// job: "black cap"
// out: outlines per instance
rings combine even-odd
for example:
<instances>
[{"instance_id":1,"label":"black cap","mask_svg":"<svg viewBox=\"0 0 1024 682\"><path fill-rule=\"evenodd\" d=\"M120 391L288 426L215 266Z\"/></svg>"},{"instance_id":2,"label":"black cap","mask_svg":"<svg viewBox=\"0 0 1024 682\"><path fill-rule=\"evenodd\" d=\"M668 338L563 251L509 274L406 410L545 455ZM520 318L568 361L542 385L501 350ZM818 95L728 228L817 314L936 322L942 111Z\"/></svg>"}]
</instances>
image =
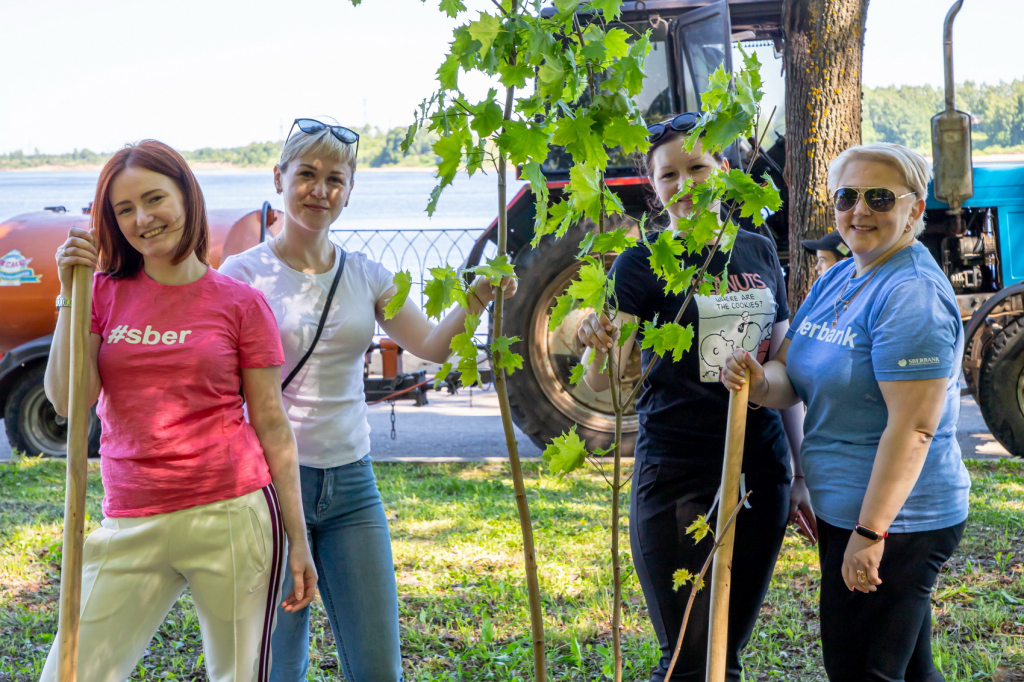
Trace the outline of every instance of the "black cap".
<instances>
[{"instance_id":1,"label":"black cap","mask_svg":"<svg viewBox=\"0 0 1024 682\"><path fill-rule=\"evenodd\" d=\"M817 239L809 239L801 241L801 245L807 250L813 252L821 250L832 251L836 253L838 258L845 258L850 256L850 250L843 240L838 231L834 230Z\"/></svg>"}]
</instances>

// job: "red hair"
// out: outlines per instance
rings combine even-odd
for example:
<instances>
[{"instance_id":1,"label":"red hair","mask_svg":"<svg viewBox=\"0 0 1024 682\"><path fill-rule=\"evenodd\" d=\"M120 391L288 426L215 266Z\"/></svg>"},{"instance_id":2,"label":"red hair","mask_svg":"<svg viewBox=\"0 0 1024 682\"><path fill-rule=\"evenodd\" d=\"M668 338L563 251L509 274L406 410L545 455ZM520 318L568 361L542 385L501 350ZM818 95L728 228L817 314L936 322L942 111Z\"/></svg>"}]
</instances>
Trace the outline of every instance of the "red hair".
<instances>
[{"instance_id":1,"label":"red hair","mask_svg":"<svg viewBox=\"0 0 1024 682\"><path fill-rule=\"evenodd\" d=\"M182 194L185 213L181 240L172 258L172 264L178 264L194 252L201 262L208 265L208 255L210 236L203 194L188 164L180 154L165 144L155 140L144 140L116 152L103 168L98 179L91 217L91 227L98 240L100 269L117 279L135 276L143 267L143 257L127 240L120 229L109 196L112 182L120 172L129 167L145 169L171 178Z\"/></svg>"}]
</instances>

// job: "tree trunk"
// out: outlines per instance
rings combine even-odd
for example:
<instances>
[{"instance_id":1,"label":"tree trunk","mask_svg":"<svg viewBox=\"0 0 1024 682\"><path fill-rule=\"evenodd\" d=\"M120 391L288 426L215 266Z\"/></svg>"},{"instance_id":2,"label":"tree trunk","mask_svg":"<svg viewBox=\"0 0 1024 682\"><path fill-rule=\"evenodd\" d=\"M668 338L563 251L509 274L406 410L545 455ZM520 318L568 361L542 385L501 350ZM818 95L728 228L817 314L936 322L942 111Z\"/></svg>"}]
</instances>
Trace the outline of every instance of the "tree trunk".
<instances>
[{"instance_id":1,"label":"tree trunk","mask_svg":"<svg viewBox=\"0 0 1024 682\"><path fill-rule=\"evenodd\" d=\"M861 76L865 23L869 0L785 0L783 12L783 29L785 33L784 61L786 73L786 154L785 178L789 191L789 238L790 250L789 303L794 314L815 280L814 257L799 246L802 239L819 237L835 228L834 214L827 188L827 164L844 150L861 142Z\"/></svg>"}]
</instances>

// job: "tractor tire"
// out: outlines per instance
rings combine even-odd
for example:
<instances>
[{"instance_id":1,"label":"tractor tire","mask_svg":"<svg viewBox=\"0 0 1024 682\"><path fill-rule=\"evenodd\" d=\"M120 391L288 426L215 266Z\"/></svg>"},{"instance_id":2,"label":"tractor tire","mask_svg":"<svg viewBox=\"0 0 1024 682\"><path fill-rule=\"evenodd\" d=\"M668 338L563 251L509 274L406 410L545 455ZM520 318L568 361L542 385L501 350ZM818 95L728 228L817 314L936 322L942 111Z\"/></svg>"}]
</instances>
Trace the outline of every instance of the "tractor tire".
<instances>
[{"instance_id":1,"label":"tractor tire","mask_svg":"<svg viewBox=\"0 0 1024 682\"><path fill-rule=\"evenodd\" d=\"M519 285L517 294L506 303L504 333L507 337L518 336L521 340L518 350L524 358L524 366L508 377L509 398L514 422L539 448L544 449L552 439L577 426L577 432L591 450L610 447L614 443L615 420L609 391L595 393L582 382L574 386L569 381L571 369L578 363L584 349L576 336L577 326L590 309L574 310L554 333L547 330L550 313L556 297L564 292L580 268L577 252L581 241L594 224L575 225L562 239L546 236L537 248L528 248L516 255L515 264ZM631 410L623 416L621 455L633 455L638 427L637 415ZM627 374L638 378L640 361L638 349L631 359Z\"/></svg>"},{"instance_id":2,"label":"tractor tire","mask_svg":"<svg viewBox=\"0 0 1024 682\"><path fill-rule=\"evenodd\" d=\"M977 392L979 406L986 424L997 441L1014 456L1024 458L1024 318L1019 318L1002 329L989 344L980 373Z\"/></svg>"},{"instance_id":3,"label":"tractor tire","mask_svg":"<svg viewBox=\"0 0 1024 682\"><path fill-rule=\"evenodd\" d=\"M43 382L46 364L40 363L30 368L17 382L9 394L4 413L5 429L11 448L28 456L67 457L67 421L59 417L45 394ZM90 414L89 435L89 457L98 456L101 428L94 407Z\"/></svg>"}]
</instances>

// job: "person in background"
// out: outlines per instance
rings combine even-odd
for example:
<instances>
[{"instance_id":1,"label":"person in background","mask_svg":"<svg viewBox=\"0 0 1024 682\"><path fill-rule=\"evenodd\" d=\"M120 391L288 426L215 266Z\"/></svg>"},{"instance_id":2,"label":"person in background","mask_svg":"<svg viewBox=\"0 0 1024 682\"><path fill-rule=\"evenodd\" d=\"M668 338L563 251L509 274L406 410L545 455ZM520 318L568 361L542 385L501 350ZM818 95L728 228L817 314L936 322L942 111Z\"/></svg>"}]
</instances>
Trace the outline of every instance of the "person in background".
<instances>
[{"instance_id":1,"label":"person in background","mask_svg":"<svg viewBox=\"0 0 1024 682\"><path fill-rule=\"evenodd\" d=\"M819 554L821 566L820 617L824 666L832 682L939 682L944 678L934 667L930 644L932 590L941 567L957 547L966 526L970 481L955 434L960 404L959 379L964 340L958 305L951 284L918 237L924 229L924 211L931 166L922 155L899 145L878 143L848 148L829 164L828 185L834 203L837 228L854 257L831 269L815 282L773 360L766 363L737 351L727 361L721 380L732 391L744 384L744 369L750 372L750 400L780 410L803 401L807 408L801 457L820 532Z\"/></svg>"},{"instance_id":2,"label":"person in background","mask_svg":"<svg viewBox=\"0 0 1024 682\"><path fill-rule=\"evenodd\" d=\"M392 682L402 679L396 580L386 515L373 472L363 379L364 354L372 341L376 323L405 350L420 358L441 363L448 358L450 341L463 330L467 313L480 314L495 295L494 288L482 277L473 282L468 309L456 308L435 326L410 298L391 320L382 313L397 291L390 271L360 253L346 253L329 239L329 230L347 204L354 188L358 135L350 129L310 119L296 119L283 147L273 180L284 201L283 228L273 239L225 260L220 271L254 286L265 294L279 326L286 360L279 381L291 372L310 348L335 279L337 284L319 341L305 364L283 392L287 413L297 437L304 510L313 554L320 576L320 591L336 643L344 676L348 682ZM281 612L273 640L275 682L305 681L308 666L309 608ZM508 278L501 284L508 298L515 294L516 280Z\"/></svg>"},{"instance_id":3,"label":"person in background","mask_svg":"<svg viewBox=\"0 0 1024 682\"><path fill-rule=\"evenodd\" d=\"M740 228L732 252L715 254L708 273L721 276L728 266L727 293L721 296L695 296L684 311L680 323L694 325L693 349L679 361L655 356L649 349L640 351L643 367L655 363L635 407L640 419L630 500L630 537L633 559L662 654L650 682L664 681L678 640L690 589L674 589L673 575L679 568L697 574L712 548L710 536L697 543L685 531L700 515L707 514L713 527L717 513L732 513L716 507L722 472L729 394L719 383L720 368L734 348L745 348L764 361L773 356L788 328L789 312L782 269L771 241ZM800 514L813 518L798 458L792 458L796 474L790 479L790 452L799 453L802 406L794 406L784 415L769 409L748 412L741 488L753 493L736 518L736 549L730 606L726 680L737 682L742 678L741 652L748 642L767 591L786 528ZM686 294L668 294L650 264L651 250L641 243L619 255L611 268L618 314L610 322L591 312L581 323L577 336L587 348L585 359L593 358L584 379L595 392L608 389L610 379L601 370L625 323L675 319ZM729 170L725 158L702 151L699 141L690 153L683 149L684 137L697 121L697 114L685 113L649 128L651 146L646 159L646 172L673 229L694 210L691 196L669 203L688 179L701 183L716 169ZM711 590L699 590L671 679L677 682L705 680ZM634 332L617 351L616 366L624 368L641 332ZM682 268L704 262L710 242L702 252L683 257Z\"/></svg>"},{"instance_id":4,"label":"person in background","mask_svg":"<svg viewBox=\"0 0 1024 682\"><path fill-rule=\"evenodd\" d=\"M269 679L273 619L277 608L287 532L289 595L280 606L285 612L306 608L314 596L317 576L307 542L301 503L295 440L281 401L279 374L284 359L274 318L262 293L208 267L207 254L210 238L203 195L185 160L161 142L146 140L116 152L100 172L89 232L74 228L57 254L61 292L57 324L45 376L45 391L59 415L68 414L70 320L69 305L73 267L101 268L94 278L89 360L88 404L99 402L104 519L84 543L78 678L90 682L127 680L177 598L189 586L201 629L207 677L213 682L263 682ZM44 682L57 680L59 632L41 675ZM250 421L244 420L242 387Z\"/></svg>"},{"instance_id":5,"label":"person in background","mask_svg":"<svg viewBox=\"0 0 1024 682\"><path fill-rule=\"evenodd\" d=\"M804 249L815 255L816 259L815 270L819 278L829 269L838 263L850 257L851 253L838 231L834 230L818 239L811 239L801 240L801 244Z\"/></svg>"}]
</instances>

